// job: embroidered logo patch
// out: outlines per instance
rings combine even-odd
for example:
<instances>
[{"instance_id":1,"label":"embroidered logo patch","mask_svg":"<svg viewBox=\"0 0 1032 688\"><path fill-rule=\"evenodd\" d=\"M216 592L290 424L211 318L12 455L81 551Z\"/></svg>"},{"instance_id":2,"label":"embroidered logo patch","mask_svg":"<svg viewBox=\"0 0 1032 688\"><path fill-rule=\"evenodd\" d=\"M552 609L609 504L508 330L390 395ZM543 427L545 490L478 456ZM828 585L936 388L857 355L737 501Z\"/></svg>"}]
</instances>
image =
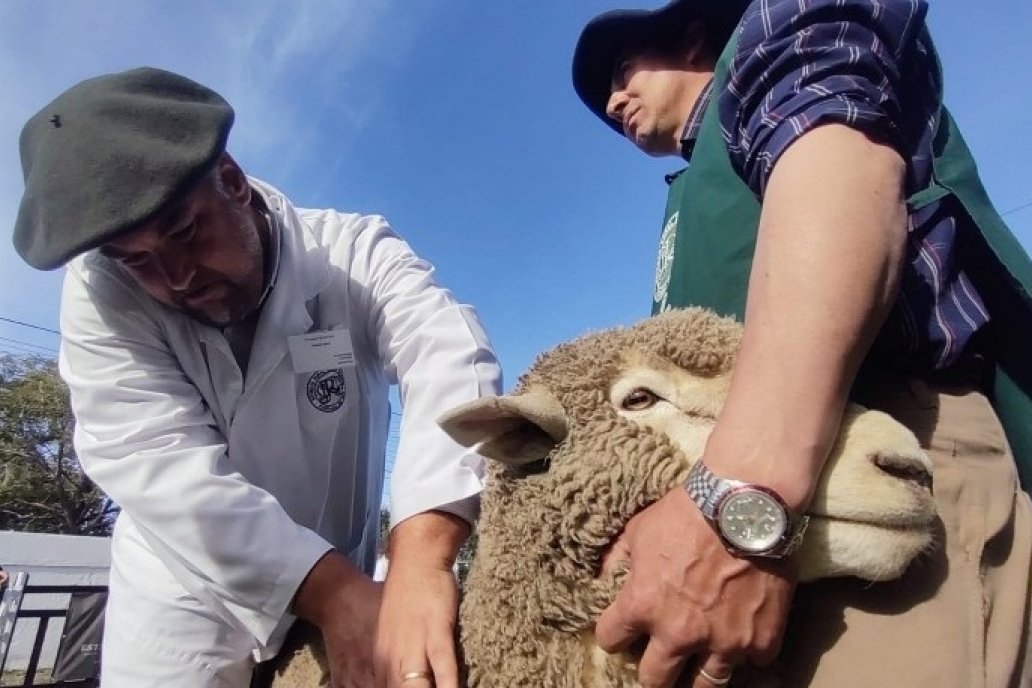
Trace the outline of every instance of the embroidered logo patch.
<instances>
[{"instance_id":1,"label":"embroidered logo patch","mask_svg":"<svg viewBox=\"0 0 1032 688\"><path fill-rule=\"evenodd\" d=\"M316 409L328 413L338 410L344 403L346 396L346 385L342 368L318 371L312 374L307 384L307 396L310 402Z\"/></svg>"},{"instance_id":2,"label":"embroidered logo patch","mask_svg":"<svg viewBox=\"0 0 1032 688\"><path fill-rule=\"evenodd\" d=\"M661 234L657 259L655 282L654 301L658 303L665 303L671 279L675 250L679 212L674 212L667 221Z\"/></svg>"}]
</instances>

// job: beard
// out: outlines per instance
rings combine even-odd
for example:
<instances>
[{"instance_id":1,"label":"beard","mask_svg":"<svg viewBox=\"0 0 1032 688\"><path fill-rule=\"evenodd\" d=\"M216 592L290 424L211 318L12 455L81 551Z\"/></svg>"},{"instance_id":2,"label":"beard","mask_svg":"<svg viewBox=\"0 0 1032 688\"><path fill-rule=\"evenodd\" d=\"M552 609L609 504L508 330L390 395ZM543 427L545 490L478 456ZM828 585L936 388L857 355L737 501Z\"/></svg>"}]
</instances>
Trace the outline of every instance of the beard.
<instances>
[{"instance_id":1,"label":"beard","mask_svg":"<svg viewBox=\"0 0 1032 688\"><path fill-rule=\"evenodd\" d=\"M204 324L219 328L236 325L248 319L257 311L260 299L241 286L227 281L215 281L198 292L199 298L189 296L177 298L174 307L189 317Z\"/></svg>"},{"instance_id":2,"label":"beard","mask_svg":"<svg viewBox=\"0 0 1032 688\"><path fill-rule=\"evenodd\" d=\"M268 277L267 252L261 234L271 229L256 223L252 208L240 208L232 207L230 219L236 230L234 234L240 239L238 254L242 269L235 278L227 274L215 274L205 281L205 286L177 299L176 307L190 317L210 326L222 328L239 324L251 317L260 307Z\"/></svg>"}]
</instances>

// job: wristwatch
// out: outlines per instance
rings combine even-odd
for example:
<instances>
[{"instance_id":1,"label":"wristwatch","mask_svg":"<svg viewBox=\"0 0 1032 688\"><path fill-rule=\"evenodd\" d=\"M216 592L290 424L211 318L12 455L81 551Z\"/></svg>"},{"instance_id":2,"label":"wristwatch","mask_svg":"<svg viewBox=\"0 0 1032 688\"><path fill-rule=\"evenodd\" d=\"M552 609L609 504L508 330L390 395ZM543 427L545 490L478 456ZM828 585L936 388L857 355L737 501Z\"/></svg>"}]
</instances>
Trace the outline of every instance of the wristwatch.
<instances>
[{"instance_id":1,"label":"wristwatch","mask_svg":"<svg viewBox=\"0 0 1032 688\"><path fill-rule=\"evenodd\" d=\"M782 558L792 554L800 545L809 520L808 516L793 513L778 494L767 487L719 477L711 472L700 458L690 469L685 485L688 494L723 541L727 549L736 556Z\"/></svg>"}]
</instances>

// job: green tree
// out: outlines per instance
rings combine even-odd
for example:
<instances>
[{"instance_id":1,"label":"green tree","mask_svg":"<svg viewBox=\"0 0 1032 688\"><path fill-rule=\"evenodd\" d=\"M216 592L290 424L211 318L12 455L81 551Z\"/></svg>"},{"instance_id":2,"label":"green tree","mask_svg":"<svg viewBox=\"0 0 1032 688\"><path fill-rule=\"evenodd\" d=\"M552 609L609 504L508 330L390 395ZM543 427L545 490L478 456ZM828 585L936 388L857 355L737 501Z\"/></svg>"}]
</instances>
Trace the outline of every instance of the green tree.
<instances>
[{"instance_id":1,"label":"green tree","mask_svg":"<svg viewBox=\"0 0 1032 688\"><path fill-rule=\"evenodd\" d=\"M478 531L474 528L467 539L460 548L456 560L458 577L461 585L464 586L477 551L478 539Z\"/></svg>"},{"instance_id":2,"label":"green tree","mask_svg":"<svg viewBox=\"0 0 1032 688\"><path fill-rule=\"evenodd\" d=\"M381 508L379 522L379 549L378 554L383 554L387 552L388 541L390 530L390 511L386 508Z\"/></svg>"},{"instance_id":3,"label":"green tree","mask_svg":"<svg viewBox=\"0 0 1032 688\"><path fill-rule=\"evenodd\" d=\"M43 357L0 355L0 529L85 535L109 535L116 507L81 470L72 443L74 421L70 407L68 391L58 374L55 361Z\"/></svg>"}]
</instances>

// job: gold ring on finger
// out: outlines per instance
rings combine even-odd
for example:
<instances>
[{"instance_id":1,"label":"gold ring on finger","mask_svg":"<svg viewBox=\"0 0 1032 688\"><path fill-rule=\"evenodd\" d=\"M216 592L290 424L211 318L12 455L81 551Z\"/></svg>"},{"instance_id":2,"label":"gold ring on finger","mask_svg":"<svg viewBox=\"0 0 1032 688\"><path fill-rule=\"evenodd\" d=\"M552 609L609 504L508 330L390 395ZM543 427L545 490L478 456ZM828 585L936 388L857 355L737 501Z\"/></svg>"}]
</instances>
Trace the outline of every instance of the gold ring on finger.
<instances>
[{"instance_id":1,"label":"gold ring on finger","mask_svg":"<svg viewBox=\"0 0 1032 688\"><path fill-rule=\"evenodd\" d=\"M402 682L406 682L419 679L432 680L433 676L431 672L426 670L415 670L403 673L401 680Z\"/></svg>"},{"instance_id":2,"label":"gold ring on finger","mask_svg":"<svg viewBox=\"0 0 1032 688\"><path fill-rule=\"evenodd\" d=\"M699 673L703 679L712 685L718 687L725 686L731 681L732 673L724 677L717 677L712 675L703 668L699 667Z\"/></svg>"}]
</instances>

